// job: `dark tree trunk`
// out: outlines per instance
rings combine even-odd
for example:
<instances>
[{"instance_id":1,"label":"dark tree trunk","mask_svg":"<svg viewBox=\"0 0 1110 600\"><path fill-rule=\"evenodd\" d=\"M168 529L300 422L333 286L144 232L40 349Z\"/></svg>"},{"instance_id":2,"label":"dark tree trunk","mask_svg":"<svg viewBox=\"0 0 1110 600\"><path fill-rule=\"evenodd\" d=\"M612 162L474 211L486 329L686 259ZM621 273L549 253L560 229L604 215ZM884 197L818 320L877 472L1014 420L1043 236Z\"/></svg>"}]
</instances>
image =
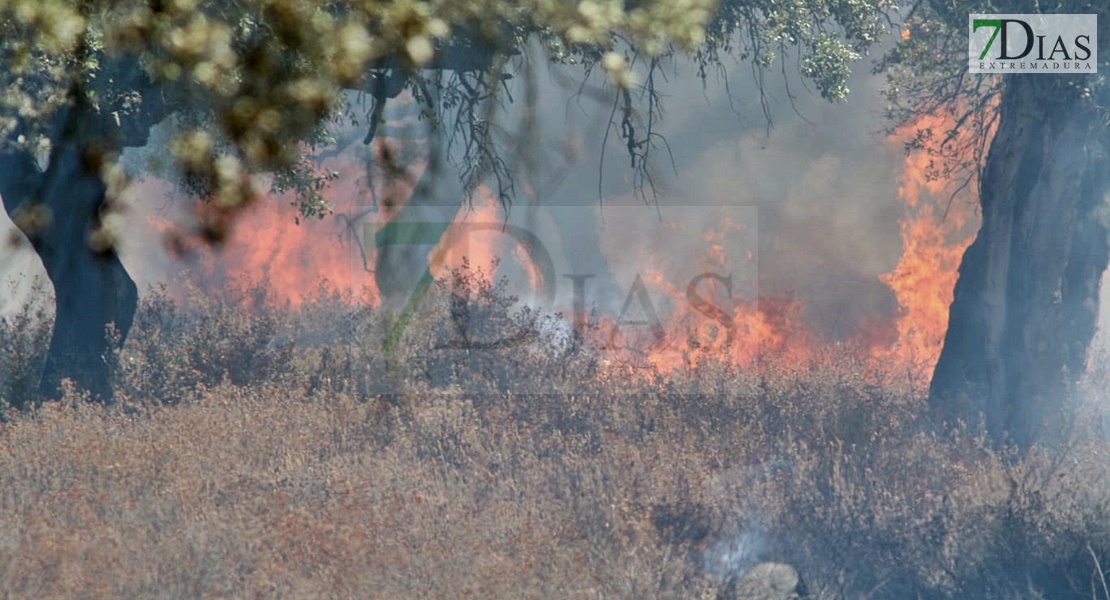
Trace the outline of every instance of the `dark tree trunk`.
<instances>
[{"instance_id":1,"label":"dark tree trunk","mask_svg":"<svg viewBox=\"0 0 1110 600\"><path fill-rule=\"evenodd\" d=\"M1081 98L1063 77L1040 75L1009 75L1001 99L999 124L980 178L981 229L962 259L944 344L931 384L930 402L936 416L951 424L958 419L974 427L982 421L995 443L1012 443L1024 449L1035 443L1055 444L1066 435L1071 393L1085 367L1087 351L1096 326L1101 278L1110 257L1104 197L1106 183L1102 120L1092 102Z\"/></svg>"},{"instance_id":2,"label":"dark tree trunk","mask_svg":"<svg viewBox=\"0 0 1110 600\"><path fill-rule=\"evenodd\" d=\"M43 398L55 397L62 379L68 377L102 402L112 398L111 375L106 356L115 346L106 336L106 325L113 324L122 341L130 330L137 304L137 287L113 249L98 251L89 244L89 235L105 202L105 186L98 174L90 168L89 149L68 143L54 151L44 181L42 201L52 212L53 222L36 241L36 246L56 293L56 320L40 388Z\"/></svg>"},{"instance_id":3,"label":"dark tree trunk","mask_svg":"<svg viewBox=\"0 0 1110 600\"><path fill-rule=\"evenodd\" d=\"M89 391L96 400L106 402L112 398L111 375L106 356L114 347L106 337L106 325L114 324L120 340L124 339L131 325L137 304L137 288L112 248L96 250L90 242L90 235L97 226L106 200L106 188L99 175L100 149L90 141L98 138L82 130L99 128L98 118L89 107L79 106L68 110L61 120L62 131L55 142L46 171L42 172L34 158L25 151L8 151L0 160L0 190L6 210L13 215L20 210L44 210L49 220L40 228L32 228L26 232L55 289L56 307L54 328L39 389L41 399L56 397L62 378L71 378L78 387ZM19 399L23 405L30 399Z\"/></svg>"}]
</instances>

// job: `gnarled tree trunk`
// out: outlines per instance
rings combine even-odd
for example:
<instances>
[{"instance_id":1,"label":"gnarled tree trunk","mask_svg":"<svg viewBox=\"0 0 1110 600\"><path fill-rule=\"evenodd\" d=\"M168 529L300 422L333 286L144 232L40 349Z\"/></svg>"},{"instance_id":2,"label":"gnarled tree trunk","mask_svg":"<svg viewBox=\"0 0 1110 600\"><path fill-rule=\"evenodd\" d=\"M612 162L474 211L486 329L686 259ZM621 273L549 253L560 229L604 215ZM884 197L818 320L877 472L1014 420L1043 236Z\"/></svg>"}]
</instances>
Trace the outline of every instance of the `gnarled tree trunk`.
<instances>
[{"instance_id":1,"label":"gnarled tree trunk","mask_svg":"<svg viewBox=\"0 0 1110 600\"><path fill-rule=\"evenodd\" d=\"M27 151L9 149L0 159L0 195L9 214L15 215L19 210L35 210L47 216L46 221L26 232L54 287L56 300L55 324L39 389L40 398L56 398L61 380L68 377L99 401L108 401L112 398L111 375L106 356L114 347L104 332L108 323L114 324L122 341L130 328L137 305L137 287L112 248L96 249L90 242L90 235L99 222L106 199L106 188L99 174L97 150L91 140L104 138L94 133L101 128L100 118L90 108L80 104L66 110L45 173ZM31 398L15 399L18 405L26 404Z\"/></svg>"},{"instance_id":2,"label":"gnarled tree trunk","mask_svg":"<svg viewBox=\"0 0 1110 600\"><path fill-rule=\"evenodd\" d=\"M90 168L89 149L73 144L65 144L54 152L44 179L42 199L53 215L51 225L35 238L34 243L55 290L57 308L53 333L39 391L44 398L54 397L63 378L70 377L80 387L89 391L97 400L106 401L112 398L111 375L105 355L115 347L106 337L105 327L113 323L121 341L129 331L137 305L137 287L112 248L97 250L89 242L90 231L98 224L98 214L105 202L105 187L99 175Z\"/></svg>"},{"instance_id":3,"label":"gnarled tree trunk","mask_svg":"<svg viewBox=\"0 0 1110 600\"><path fill-rule=\"evenodd\" d=\"M981 419L993 441L1027 448L1035 443L1056 444L1066 435L1072 389L1085 367L1088 347L1095 331L1100 283L1109 257L1105 211L1106 163L1103 147L1105 131L1098 110L1060 75L1006 75L997 130L980 177L981 229L962 259L944 345L931 383L930 402L937 416L950 423L959 419L975 427Z\"/></svg>"}]
</instances>

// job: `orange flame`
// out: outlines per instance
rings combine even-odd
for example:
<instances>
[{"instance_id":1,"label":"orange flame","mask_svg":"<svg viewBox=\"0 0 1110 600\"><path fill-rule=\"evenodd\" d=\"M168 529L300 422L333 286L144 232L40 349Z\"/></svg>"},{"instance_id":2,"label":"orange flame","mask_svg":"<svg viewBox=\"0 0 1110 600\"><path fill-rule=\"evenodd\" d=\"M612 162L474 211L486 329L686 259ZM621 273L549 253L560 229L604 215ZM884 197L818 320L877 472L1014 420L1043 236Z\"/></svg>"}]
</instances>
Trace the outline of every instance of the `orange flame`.
<instances>
[{"instance_id":1,"label":"orange flame","mask_svg":"<svg viewBox=\"0 0 1110 600\"><path fill-rule=\"evenodd\" d=\"M438 247L432 251L429 259L434 266L443 266L433 274L438 277L451 270L461 268L465 261L486 279L487 283L493 283L496 279L496 272L491 272L494 266L508 253L515 254L515 247L503 245L505 241L495 228L503 219L498 204L487 188L481 186L472 206L464 206L455 217L456 226L448 229ZM475 229L469 229L465 226L476 224L483 227Z\"/></svg>"},{"instance_id":2,"label":"orange flame","mask_svg":"<svg viewBox=\"0 0 1110 600\"><path fill-rule=\"evenodd\" d=\"M241 288L260 282L265 282L267 304L299 306L316 295L322 282L337 290L349 290L357 296L353 299L377 305L378 291L362 257L358 254L357 229L353 224L354 211L371 204L363 182L364 166L341 154L324 162L323 167L341 174L327 189L326 196L335 213L319 219L301 217L289 197L261 198L235 219L233 232L222 246L203 256L201 260L205 285L219 285L230 288Z\"/></svg>"},{"instance_id":3,"label":"orange flame","mask_svg":"<svg viewBox=\"0 0 1110 600\"><path fill-rule=\"evenodd\" d=\"M916 152L906 155L898 196L903 200L906 212L901 224L903 253L896 267L879 278L895 293L899 309L895 322L897 341L892 345L875 352L876 357L886 360L896 359L902 365L915 369L919 375L930 377L942 347L959 266L964 252L973 239L977 220L974 210L976 204L974 178L961 188L954 191L955 183L930 177L928 153ZM946 132L951 129L950 120L927 115L918 120L912 127Z\"/></svg>"},{"instance_id":4,"label":"orange flame","mask_svg":"<svg viewBox=\"0 0 1110 600\"><path fill-rule=\"evenodd\" d=\"M704 277L693 283L675 275L679 266L667 262L669 250L662 239L651 239L637 282L657 304L657 326L632 316L608 314L600 316L595 342L605 354L604 363L662 375L687 368L709 358L740 366L752 366L765 356L776 356L776 363L799 364L823 355L832 342L821 338L807 323L802 301L792 296L752 297L731 294L722 281ZM906 208L900 226L904 249L896 267L879 278L893 292L899 308L895 315L877 315L863 321L851 342L873 358L902 365L927 378L941 349L960 259L971 239L975 218L971 184L949 202L951 185L929 177L929 158L922 152L905 157L898 193ZM373 279L353 257L353 228L344 228L342 219L295 223L295 210L286 203L263 202L242 214L225 248L202 264L209 275L223 273L222 286L239 278L268 281L271 304L298 306L310 298L322 278L338 289L368 289L368 301L378 303ZM463 264L463 257L492 281L496 274L488 271L496 257L523 270L531 289L538 292L544 285L542 274L523 249L495 230L476 231L451 227L429 257L437 277ZM368 205L364 165L341 155L325 166L341 174L326 192L332 204L340 208ZM721 218L704 235L700 273L727 273L730 267L729 244L746 225ZM491 224L504 220L493 194L481 187L472 208L460 210L456 222ZM384 206L389 217L405 201L417 177L409 177L406 183L381 192L393 199ZM950 129L944 118L926 117L915 125L939 131ZM634 310L646 309L642 296L628 296ZM889 144L902 144L904 132L887 139ZM741 254L740 262L755 260L751 251Z\"/></svg>"},{"instance_id":5,"label":"orange flame","mask_svg":"<svg viewBox=\"0 0 1110 600\"><path fill-rule=\"evenodd\" d=\"M898 194L906 209L900 224L903 251L895 269L878 277L894 294L899 310L893 315L876 315L862 322L848 344L888 366L928 379L942 347L960 261L975 232L974 185L968 185L953 195L954 184L931 175L929 157L926 152L913 152L905 156ZM734 365L752 366L760 357L773 356L776 364L799 365L826 355L835 344L816 335L804 318L802 301L791 297L732 298L732 312L725 313L693 305L683 289L678 288L657 268L648 268L641 279L653 294L663 295L676 310L666 320L662 330L649 337L642 332L621 337L620 324L612 318L602 320L600 335L612 361L666 373L691 366L707 356L722 359ZM735 224L725 223L705 235L703 266L708 270L728 270L725 243ZM920 128L946 132L952 127L945 118L926 117L886 141L902 146L905 135ZM715 281L703 284L710 297L721 297ZM648 264L664 263L659 257L648 256Z\"/></svg>"},{"instance_id":6,"label":"orange flame","mask_svg":"<svg viewBox=\"0 0 1110 600\"><path fill-rule=\"evenodd\" d=\"M713 228L703 233L704 251L695 271L691 271L668 259L675 250L666 246L666 235L653 236L647 231L649 254L640 258L645 263L628 289L622 313L638 311L634 316L606 316L600 319L595 341L607 354L608 364L619 364L643 372L665 374L692 367L706 360L716 360L747 368L757 366L761 357L772 354L780 361L801 362L808 358L814 345L813 336L802 318L803 304L794 297L745 296L729 287L731 283L724 274L741 265L730 263L738 253L741 264L754 261L753 251L728 247L748 225L721 217ZM661 234L682 231L684 224L661 223Z\"/></svg>"}]
</instances>

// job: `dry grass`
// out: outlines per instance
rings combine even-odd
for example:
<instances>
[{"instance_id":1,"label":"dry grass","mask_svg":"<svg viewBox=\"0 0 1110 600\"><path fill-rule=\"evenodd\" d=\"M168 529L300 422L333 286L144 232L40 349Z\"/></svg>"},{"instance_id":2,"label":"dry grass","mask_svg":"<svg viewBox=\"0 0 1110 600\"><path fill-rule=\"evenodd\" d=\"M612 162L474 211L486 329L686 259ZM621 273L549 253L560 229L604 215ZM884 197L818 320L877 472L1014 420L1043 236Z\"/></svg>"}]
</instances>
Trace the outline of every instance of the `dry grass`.
<instances>
[{"instance_id":1,"label":"dry grass","mask_svg":"<svg viewBox=\"0 0 1110 600\"><path fill-rule=\"evenodd\" d=\"M86 404L73 389L60 401L10 416L0 431L0 586L3 597L651 598L711 598L724 579L763 559L783 560L800 567L813 597L825 599L1026 598L1110 600L1101 570L1110 562L1110 446L1104 437L1078 427L1068 449L1007 458L968 434L939 439L922 426L922 399L909 385L875 384L874 365L844 360L800 369L771 367L757 375L708 364L695 373L662 381L602 372L583 348L545 354L534 347L501 349L454 367L429 352L444 331L441 311L418 316L399 355L383 357L365 334L381 324L330 290L298 313L243 315L235 298L184 315L158 294L147 298L134 336L119 357L119 404L109 408ZM362 384L376 374L397 384L382 395ZM490 318L512 321L505 303ZM539 321L524 314L515 320L540 330Z\"/></svg>"}]
</instances>

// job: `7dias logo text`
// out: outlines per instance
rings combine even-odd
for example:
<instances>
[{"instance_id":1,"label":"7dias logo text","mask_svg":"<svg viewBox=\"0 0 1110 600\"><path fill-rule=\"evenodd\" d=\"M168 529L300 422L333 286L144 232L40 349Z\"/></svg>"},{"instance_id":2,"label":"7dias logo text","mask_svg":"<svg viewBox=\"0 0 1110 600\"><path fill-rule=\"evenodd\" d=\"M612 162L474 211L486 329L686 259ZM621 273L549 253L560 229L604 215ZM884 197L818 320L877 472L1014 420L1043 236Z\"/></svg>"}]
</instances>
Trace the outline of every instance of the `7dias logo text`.
<instances>
[{"instance_id":1,"label":"7dias logo text","mask_svg":"<svg viewBox=\"0 0 1110 600\"><path fill-rule=\"evenodd\" d=\"M1097 14L970 14L969 19L969 38L968 65L970 73L1097 73Z\"/></svg>"}]
</instances>

